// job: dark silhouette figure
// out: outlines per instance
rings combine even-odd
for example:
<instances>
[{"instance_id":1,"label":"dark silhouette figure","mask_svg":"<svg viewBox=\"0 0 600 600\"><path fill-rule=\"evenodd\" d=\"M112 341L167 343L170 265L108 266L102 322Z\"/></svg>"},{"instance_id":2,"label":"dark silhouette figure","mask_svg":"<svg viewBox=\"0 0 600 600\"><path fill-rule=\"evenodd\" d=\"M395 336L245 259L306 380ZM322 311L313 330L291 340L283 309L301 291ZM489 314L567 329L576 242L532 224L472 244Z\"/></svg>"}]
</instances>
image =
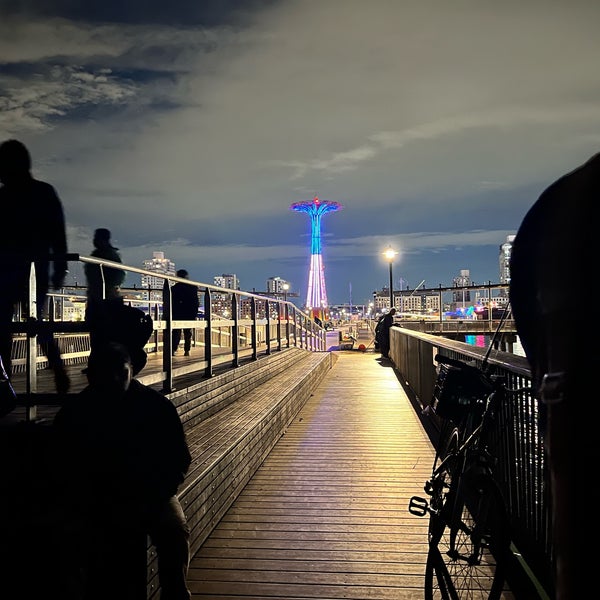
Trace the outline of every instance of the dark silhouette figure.
<instances>
[{"instance_id":1,"label":"dark silhouette figure","mask_svg":"<svg viewBox=\"0 0 600 600\"><path fill-rule=\"evenodd\" d=\"M35 262L36 284L36 313L38 321L42 321L43 310L50 284L55 290L63 287L67 269L66 255L67 249L66 232L63 206L55 190L50 184L35 179L31 174L31 159L28 149L19 141L13 139L0 143L0 215L0 259L2 263L0 303L0 355L8 375L12 376L12 340L11 325L17 304L27 309L31 261ZM57 393L67 393L70 384L57 344L50 332L41 330L37 338L54 372ZM49 254L63 256L54 260L51 278Z\"/></svg>"},{"instance_id":2,"label":"dark silhouette figure","mask_svg":"<svg viewBox=\"0 0 600 600\"><path fill-rule=\"evenodd\" d=\"M585 163L551 184L540 196L524 217L513 243L510 267L510 300L518 334L531 367L534 390L540 401L541 415L540 426L544 434L551 480L553 512L553 545L556 555L556 600L564 600L586 596L584 590L593 588L593 570L585 569L581 560L579 536L590 527L589 515L581 507L582 482L588 481L595 444L595 420L588 417L589 403L597 389L598 350L594 335L588 329L573 322L580 304L580 287L567 275L576 272L592 278L597 268L598 228L600 213L600 154L596 154Z\"/></svg>"},{"instance_id":3,"label":"dark silhouette figure","mask_svg":"<svg viewBox=\"0 0 600 600\"><path fill-rule=\"evenodd\" d=\"M92 350L86 371L89 385L61 408L54 419L54 439L56 447L57 482L61 492L58 498L58 524L64 535L62 563L69 571L65 584L86 600L130 600L145 596L146 564L145 534L149 535L156 549L162 600L187 600L191 597L186 584L189 556L189 526L176 494L190 465L191 459L183 427L175 407L164 395L132 378L132 364L125 345L110 343Z\"/></svg>"},{"instance_id":4,"label":"dark silhouette figure","mask_svg":"<svg viewBox=\"0 0 600 600\"><path fill-rule=\"evenodd\" d=\"M93 311L96 305L106 299L112 299L121 297L120 289L125 280L126 275L125 270L85 263L84 268L87 284L87 299L86 320L89 312ZM105 228L99 228L95 230L93 241L94 249L91 253L91 257L122 263L121 257L117 249L111 245L111 231Z\"/></svg>"},{"instance_id":5,"label":"dark silhouette figure","mask_svg":"<svg viewBox=\"0 0 600 600\"><path fill-rule=\"evenodd\" d=\"M198 315L199 304L198 289L196 285L178 282L173 285L171 290L172 298L172 316L173 320L195 320ZM192 328L174 328L172 332L172 353L175 355L181 340L182 330L184 341L184 355L189 356L191 348ZM177 277L187 279L189 275L186 269L181 269L177 271Z\"/></svg>"},{"instance_id":6,"label":"dark silhouette figure","mask_svg":"<svg viewBox=\"0 0 600 600\"><path fill-rule=\"evenodd\" d=\"M392 308L386 315L384 315L378 324L379 328L378 335L379 344L382 357L389 357L390 343L390 329L394 322L394 316L396 312L396 308Z\"/></svg>"}]
</instances>

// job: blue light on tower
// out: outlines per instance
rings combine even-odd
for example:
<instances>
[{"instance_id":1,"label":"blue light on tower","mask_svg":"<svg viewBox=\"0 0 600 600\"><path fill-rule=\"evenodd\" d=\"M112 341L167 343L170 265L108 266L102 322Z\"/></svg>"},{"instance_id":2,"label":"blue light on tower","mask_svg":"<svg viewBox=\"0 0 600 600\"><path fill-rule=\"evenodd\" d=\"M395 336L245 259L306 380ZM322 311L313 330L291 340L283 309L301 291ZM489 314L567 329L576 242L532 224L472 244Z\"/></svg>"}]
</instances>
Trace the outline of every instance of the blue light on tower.
<instances>
[{"instance_id":1,"label":"blue light on tower","mask_svg":"<svg viewBox=\"0 0 600 600\"><path fill-rule=\"evenodd\" d=\"M316 195L313 200L294 203L290 206L291 210L307 213L311 219L311 255L306 303L306 308L313 315L323 319L326 315L328 305L321 249L321 219L324 214L340 210L343 206L337 202L321 201Z\"/></svg>"}]
</instances>

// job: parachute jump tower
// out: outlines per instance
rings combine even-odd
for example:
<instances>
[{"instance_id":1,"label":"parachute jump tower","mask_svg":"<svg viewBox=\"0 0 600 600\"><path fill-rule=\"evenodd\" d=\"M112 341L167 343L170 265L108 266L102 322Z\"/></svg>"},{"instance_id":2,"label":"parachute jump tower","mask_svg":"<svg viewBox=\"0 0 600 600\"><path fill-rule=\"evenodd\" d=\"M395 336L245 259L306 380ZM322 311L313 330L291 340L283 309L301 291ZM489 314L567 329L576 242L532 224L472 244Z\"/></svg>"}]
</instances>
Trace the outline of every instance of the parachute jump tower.
<instances>
[{"instance_id":1,"label":"parachute jump tower","mask_svg":"<svg viewBox=\"0 0 600 600\"><path fill-rule=\"evenodd\" d=\"M337 202L321 201L316 195L313 200L294 203L290 206L291 210L307 213L311 219L311 255L306 302L306 309L313 317L317 317L324 322L328 317L327 305L328 305L321 249L321 219L324 214L340 210L343 206Z\"/></svg>"}]
</instances>

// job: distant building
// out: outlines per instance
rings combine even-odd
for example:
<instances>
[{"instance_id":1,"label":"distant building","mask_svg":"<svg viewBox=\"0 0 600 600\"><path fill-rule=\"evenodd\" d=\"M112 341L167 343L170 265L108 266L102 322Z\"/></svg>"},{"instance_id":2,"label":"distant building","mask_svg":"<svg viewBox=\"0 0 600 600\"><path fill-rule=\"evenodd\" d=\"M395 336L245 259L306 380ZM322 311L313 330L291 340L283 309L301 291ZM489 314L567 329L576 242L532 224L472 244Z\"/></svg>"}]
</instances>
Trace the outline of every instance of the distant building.
<instances>
[{"instance_id":1,"label":"distant building","mask_svg":"<svg viewBox=\"0 0 600 600\"><path fill-rule=\"evenodd\" d=\"M213 281L214 285L220 287L235 290L240 290L240 286L238 278L235 274L221 274L223 275L213 277Z\"/></svg>"},{"instance_id":2,"label":"distant building","mask_svg":"<svg viewBox=\"0 0 600 600\"><path fill-rule=\"evenodd\" d=\"M266 289L267 295L272 296L281 296L290 291L291 287L289 282L277 276L268 278L266 282ZM283 287L287 285L287 288Z\"/></svg>"},{"instance_id":3,"label":"distant building","mask_svg":"<svg viewBox=\"0 0 600 600\"><path fill-rule=\"evenodd\" d=\"M401 313L411 313L414 315L430 315L434 313L439 313L440 307L440 297L438 293L422 293L414 292L407 292L394 294L394 302L397 309Z\"/></svg>"},{"instance_id":4,"label":"distant building","mask_svg":"<svg viewBox=\"0 0 600 600\"><path fill-rule=\"evenodd\" d=\"M216 292L211 293L212 305L212 310L215 315L219 315L228 318L232 318L232 301L231 294ZM240 290L239 280L235 274L221 274L223 275L213 277L213 284L219 287L234 290Z\"/></svg>"},{"instance_id":5,"label":"distant building","mask_svg":"<svg viewBox=\"0 0 600 600\"><path fill-rule=\"evenodd\" d=\"M152 258L143 261L143 270L150 271L162 275L176 276L175 263L169 259L165 258L164 252L160 251L155 251ZM149 290L149 299L162 301L162 291L164 283L164 279L158 276L141 275L141 287Z\"/></svg>"},{"instance_id":6,"label":"distant building","mask_svg":"<svg viewBox=\"0 0 600 600\"><path fill-rule=\"evenodd\" d=\"M510 261L514 239L515 239L516 235L508 235L505 242L499 246L499 282L506 285L510 284Z\"/></svg>"},{"instance_id":7,"label":"distant building","mask_svg":"<svg viewBox=\"0 0 600 600\"><path fill-rule=\"evenodd\" d=\"M463 288L467 287L472 285L470 275L470 271L467 269L463 269L457 277L453 278L453 286L459 288L463 289L452 292L452 301L455 306L460 306L464 307L466 303L470 303L470 291Z\"/></svg>"}]
</instances>

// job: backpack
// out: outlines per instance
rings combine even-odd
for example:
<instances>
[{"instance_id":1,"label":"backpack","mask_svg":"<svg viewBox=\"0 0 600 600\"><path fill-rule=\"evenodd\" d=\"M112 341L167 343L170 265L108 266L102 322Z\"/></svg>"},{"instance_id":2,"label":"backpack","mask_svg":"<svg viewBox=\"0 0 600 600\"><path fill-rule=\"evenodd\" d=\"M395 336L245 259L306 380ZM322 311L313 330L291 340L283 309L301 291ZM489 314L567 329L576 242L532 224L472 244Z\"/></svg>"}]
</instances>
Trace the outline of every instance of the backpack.
<instances>
[{"instance_id":1,"label":"backpack","mask_svg":"<svg viewBox=\"0 0 600 600\"><path fill-rule=\"evenodd\" d=\"M113 340L121 343L128 347L142 348L143 349L148 342L153 332L153 321L150 315L146 314L140 309L123 303L115 306L112 310L110 328L112 332L111 336Z\"/></svg>"},{"instance_id":2,"label":"backpack","mask_svg":"<svg viewBox=\"0 0 600 600\"><path fill-rule=\"evenodd\" d=\"M128 305L120 299L116 300L111 299L102 301L102 308L94 322L92 343L97 344L109 342L117 342L123 344L130 353L134 374L139 373L147 362L147 356L144 348L148 342L154 330L152 317L139 308Z\"/></svg>"}]
</instances>

